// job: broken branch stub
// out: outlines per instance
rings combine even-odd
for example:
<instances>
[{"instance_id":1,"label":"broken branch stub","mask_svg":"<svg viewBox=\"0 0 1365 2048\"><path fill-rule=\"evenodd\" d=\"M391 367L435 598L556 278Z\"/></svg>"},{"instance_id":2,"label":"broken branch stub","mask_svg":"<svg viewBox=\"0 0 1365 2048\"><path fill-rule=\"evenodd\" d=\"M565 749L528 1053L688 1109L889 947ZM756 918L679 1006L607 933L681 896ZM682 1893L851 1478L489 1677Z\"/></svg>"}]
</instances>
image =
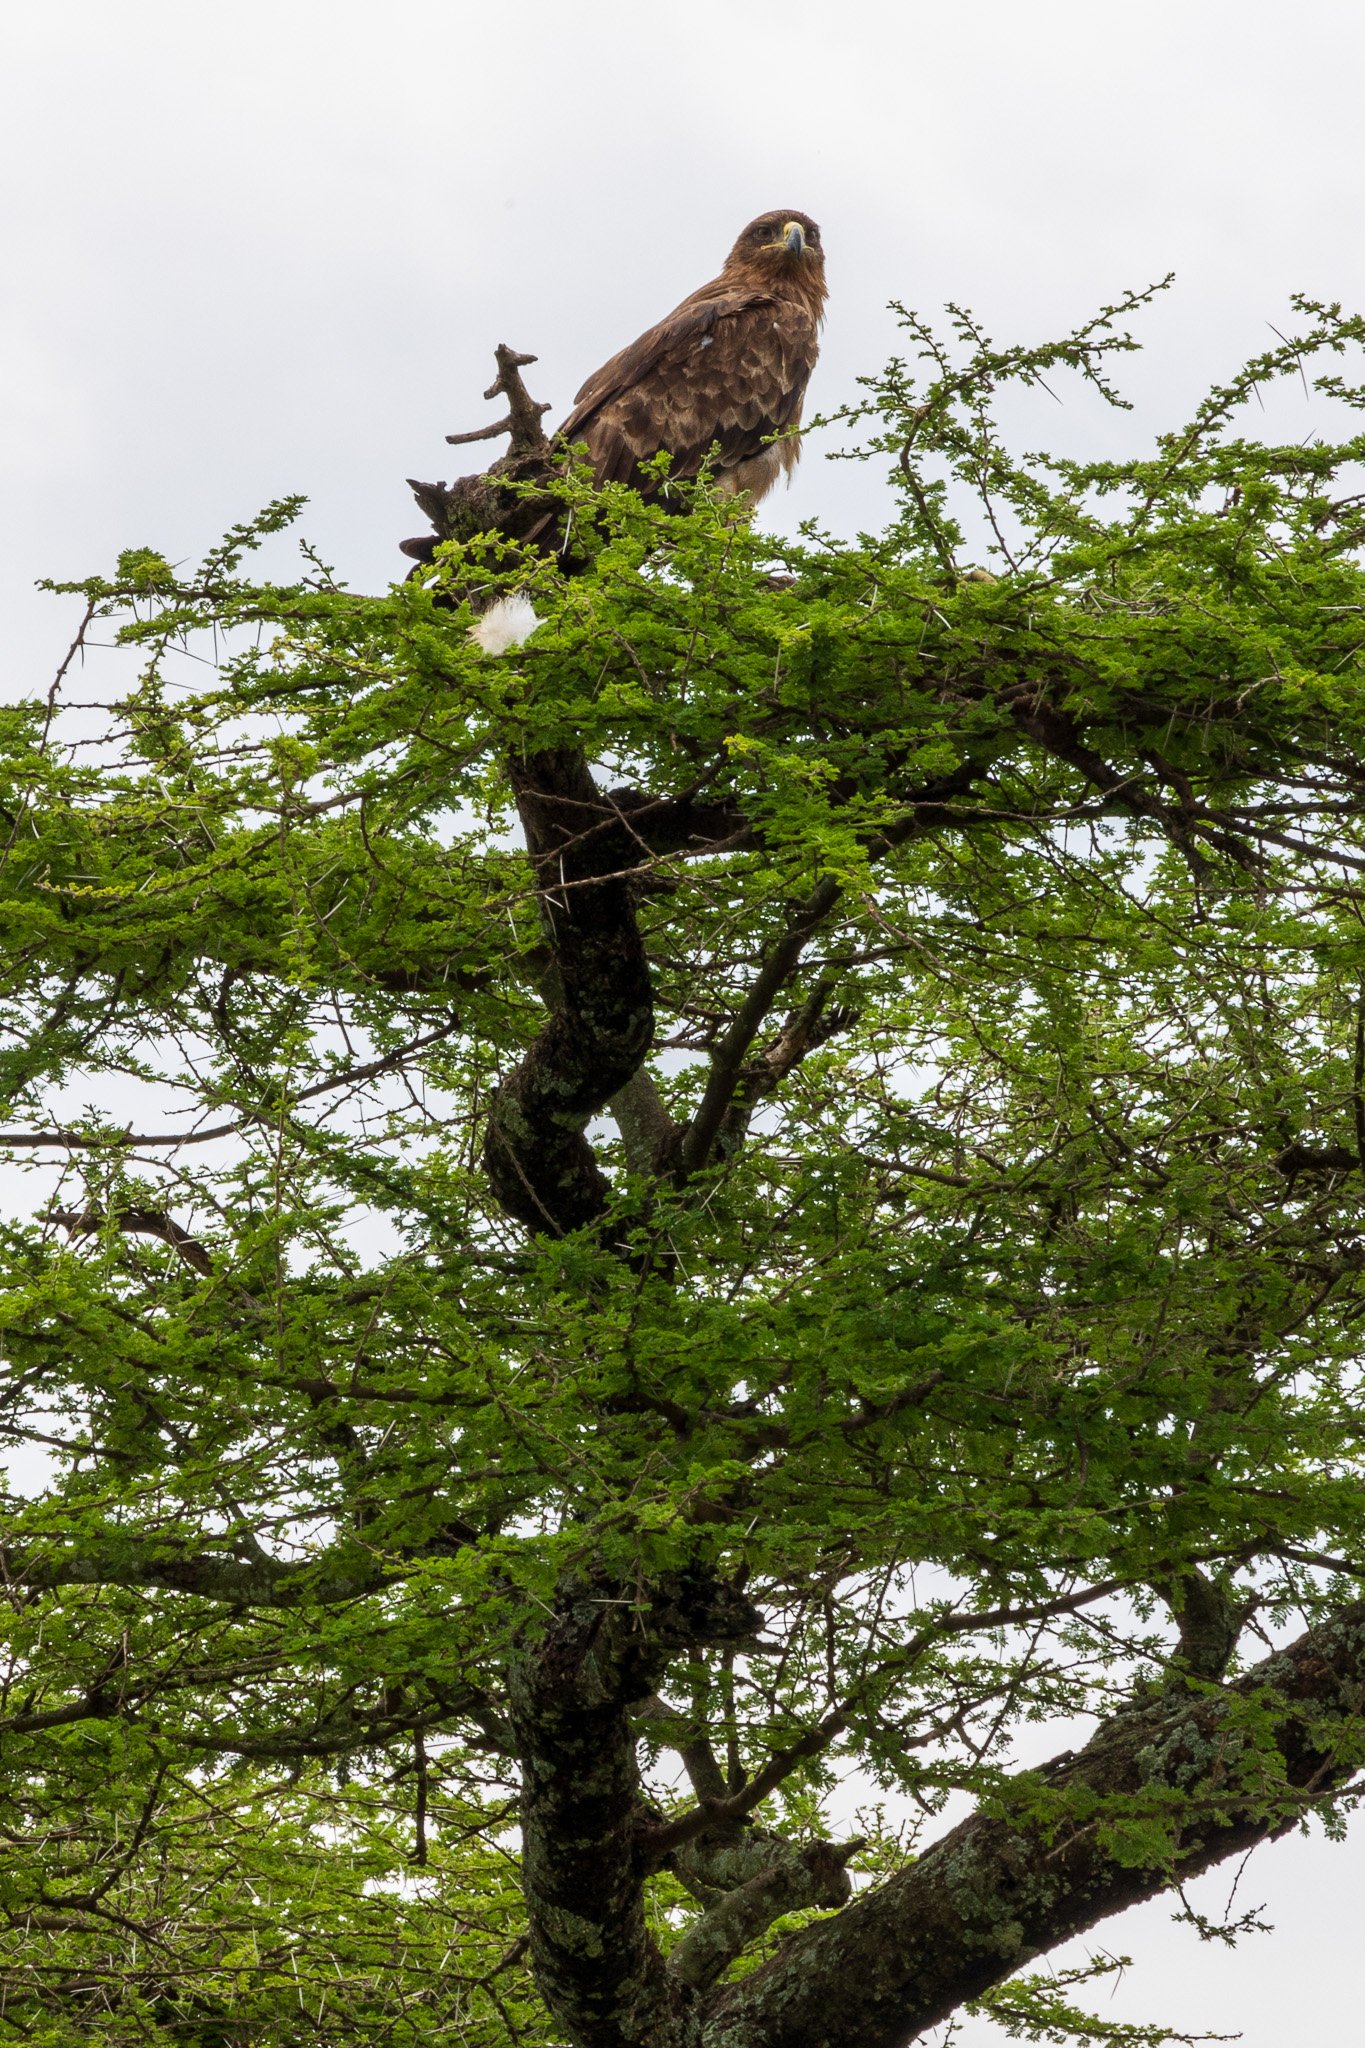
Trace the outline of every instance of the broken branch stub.
<instances>
[{"instance_id":1,"label":"broken branch stub","mask_svg":"<svg viewBox=\"0 0 1365 2048\"><path fill-rule=\"evenodd\" d=\"M534 401L526 387L520 370L538 359L499 343L495 353L499 374L484 395L487 400L505 396L508 410L502 419L487 427L445 437L455 446L510 435L508 448L486 471L460 478L450 485L407 479L417 502L432 524L433 533L400 542L401 551L420 563L430 562L439 543L450 539L468 543L480 534L494 534L525 543L553 536L557 525L550 500L509 488L548 480L554 471L554 452L541 423L550 403Z\"/></svg>"},{"instance_id":2,"label":"broken branch stub","mask_svg":"<svg viewBox=\"0 0 1365 2048\"><path fill-rule=\"evenodd\" d=\"M550 408L549 401L538 403L531 400L519 370L539 360L535 355L518 353L499 343L495 352L500 374L483 394L486 402L505 395L508 400L508 415L494 425L464 433L446 435L447 443L459 445L496 437L506 431L511 437L506 460L535 454L547 458L551 450L539 421Z\"/></svg>"}]
</instances>

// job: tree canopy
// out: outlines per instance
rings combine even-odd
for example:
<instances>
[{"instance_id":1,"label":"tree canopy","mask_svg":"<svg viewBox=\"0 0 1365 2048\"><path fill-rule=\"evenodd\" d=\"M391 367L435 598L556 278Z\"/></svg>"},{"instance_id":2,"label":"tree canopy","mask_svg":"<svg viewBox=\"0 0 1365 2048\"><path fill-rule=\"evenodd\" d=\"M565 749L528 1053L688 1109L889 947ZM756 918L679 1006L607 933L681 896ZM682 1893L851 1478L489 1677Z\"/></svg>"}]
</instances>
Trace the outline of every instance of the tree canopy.
<instances>
[{"instance_id":1,"label":"tree canopy","mask_svg":"<svg viewBox=\"0 0 1365 2048\"><path fill-rule=\"evenodd\" d=\"M457 542L381 597L352 593L311 553L293 583L252 576L299 504L272 505L189 571L147 547L76 587L84 620L52 691L0 712L5 1130L4 1444L27 1448L4 1504L5 1646L0 1681L0 2039L353 2048L896 2048L966 2006L1026 2039L1162 2040L1094 2017L1031 1957L1314 1813L1337 1827L1365 1752L1361 1171L1365 1169L1365 526L1362 322L1301 300L1297 329L1135 457L1101 461L1014 452L997 422L1012 390L1079 374L1107 396L1138 294L1054 345L1000 348L955 309L942 332L904 312L907 349L842 417L864 457L890 466L896 512L880 535L778 543L702 482L657 507L573 473L551 487L574 525L574 572L507 539ZM1247 402L1286 376L1313 385L1340 433L1282 446L1255 433ZM491 588L527 593L541 622L524 646L493 658L469 634Z\"/></svg>"}]
</instances>

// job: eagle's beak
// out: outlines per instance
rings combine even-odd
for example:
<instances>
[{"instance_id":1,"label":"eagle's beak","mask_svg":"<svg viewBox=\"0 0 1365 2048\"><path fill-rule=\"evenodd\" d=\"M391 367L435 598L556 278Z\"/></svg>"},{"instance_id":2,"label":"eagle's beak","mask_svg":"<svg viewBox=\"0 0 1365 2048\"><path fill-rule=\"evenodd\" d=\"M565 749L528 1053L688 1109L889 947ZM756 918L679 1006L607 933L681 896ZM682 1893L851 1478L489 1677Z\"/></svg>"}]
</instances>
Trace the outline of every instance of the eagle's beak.
<instances>
[{"instance_id":1,"label":"eagle's beak","mask_svg":"<svg viewBox=\"0 0 1365 2048\"><path fill-rule=\"evenodd\" d=\"M805 246L805 234L799 223L790 221L783 225L782 244L787 252L795 256L801 255Z\"/></svg>"}]
</instances>

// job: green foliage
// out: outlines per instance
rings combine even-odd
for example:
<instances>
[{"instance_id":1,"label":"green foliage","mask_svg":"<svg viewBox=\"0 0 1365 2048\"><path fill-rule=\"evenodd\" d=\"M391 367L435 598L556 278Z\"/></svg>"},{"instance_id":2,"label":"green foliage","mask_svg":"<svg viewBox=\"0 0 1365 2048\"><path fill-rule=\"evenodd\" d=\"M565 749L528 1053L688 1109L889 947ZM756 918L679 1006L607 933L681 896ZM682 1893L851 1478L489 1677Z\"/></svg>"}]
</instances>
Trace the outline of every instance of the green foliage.
<instances>
[{"instance_id":1,"label":"green foliage","mask_svg":"<svg viewBox=\"0 0 1365 2048\"><path fill-rule=\"evenodd\" d=\"M682 1800L675 1752L705 1727L737 1776L824 1727L766 1804L766 1824L804 1839L849 1810L848 1780L926 1819L955 1791L1050 1812L1046 1775L1005 1778L1013 1739L1038 1721L1105 1712L1136 1688L1187 1683L1176 1635L1195 1571L1259 1626L1322 1608L1365 1572L1358 1466L1365 1142L1365 630L1358 321L1304 302L1301 332L1230 380L1149 453L1123 462L1012 455L993 423L1000 393L1069 371L1105 383L1129 301L1055 347L999 350L957 313L945 341L905 316L928 366L893 363L849 417L891 463L899 509L881 536L778 546L703 489L665 516L618 488L582 511L586 574L508 555L501 582L530 592L542 623L518 653L490 659L467 636L487 560L450 548L428 581L358 596L315 563L294 583L253 580L243 565L298 509L273 506L187 574L145 548L75 590L118 634L112 697L22 705L0 725L0 1069L17 1200L3 1229L4 1441L30 1448L4 1512L10 1626L0 1694L0 2040L507 2044L548 2040L526 1970L501 1680L565 1582L595 1576L633 1589L699 1565L742 1582L767 1619L751 1656L680 1659L641 1735L662 1807ZM637 905L656 981L655 1085L681 1122L795 908L827 894L743 1073L747 1107L700 1174L648 1174L606 1116L591 1131L614 1192L604 1229L530 1242L492 1203L478 1150L490 1092L533 1043L555 998L543 915L517 829L506 762L578 745L604 781L734 809L748 827L703 853L641 854ZM1303 369L1340 437L1274 445L1245 432L1246 400ZM1039 2040L1158 2038L1067 2018L1057 1990L1030 1979L986 2000L1009 2033ZM1161 1861L1180 1817L1157 1795L1099 1817L1135 1861ZM1250 1705L1228 1771L1279 1816L1269 1707ZM652 1904L665 1943L697 1909L667 1873ZM875 1822L862 1861L869 1881L914 1847Z\"/></svg>"},{"instance_id":2,"label":"green foliage","mask_svg":"<svg viewBox=\"0 0 1365 2048\"><path fill-rule=\"evenodd\" d=\"M996 2022L1007 2039L1054 2044L1067 2048L1073 2043L1098 2042L1106 2048L1165 2048L1172 2043L1190 2044L1239 2038L1234 2036L1182 2034L1157 2025L1133 2024L1101 2018L1072 2003L1066 1994L1080 1987L1122 1974L1130 1959L1104 1956L1092 1958L1087 1965L1046 1975L1040 1973L1018 1977L971 2005L967 2010Z\"/></svg>"}]
</instances>

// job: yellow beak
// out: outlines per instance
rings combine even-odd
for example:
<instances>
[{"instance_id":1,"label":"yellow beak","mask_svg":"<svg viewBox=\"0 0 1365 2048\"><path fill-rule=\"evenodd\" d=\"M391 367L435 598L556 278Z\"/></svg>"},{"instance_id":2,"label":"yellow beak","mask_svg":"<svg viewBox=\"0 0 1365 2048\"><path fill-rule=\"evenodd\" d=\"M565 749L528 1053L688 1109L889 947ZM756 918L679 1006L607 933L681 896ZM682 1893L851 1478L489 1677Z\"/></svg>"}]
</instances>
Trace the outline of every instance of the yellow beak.
<instances>
[{"instance_id":1,"label":"yellow beak","mask_svg":"<svg viewBox=\"0 0 1365 2048\"><path fill-rule=\"evenodd\" d=\"M792 220L784 224L781 240L782 246L791 254L800 256L805 246L805 234L800 224Z\"/></svg>"}]
</instances>

